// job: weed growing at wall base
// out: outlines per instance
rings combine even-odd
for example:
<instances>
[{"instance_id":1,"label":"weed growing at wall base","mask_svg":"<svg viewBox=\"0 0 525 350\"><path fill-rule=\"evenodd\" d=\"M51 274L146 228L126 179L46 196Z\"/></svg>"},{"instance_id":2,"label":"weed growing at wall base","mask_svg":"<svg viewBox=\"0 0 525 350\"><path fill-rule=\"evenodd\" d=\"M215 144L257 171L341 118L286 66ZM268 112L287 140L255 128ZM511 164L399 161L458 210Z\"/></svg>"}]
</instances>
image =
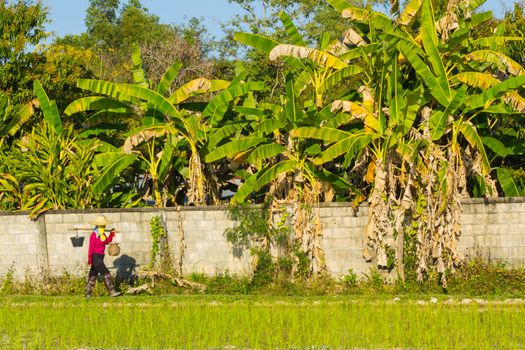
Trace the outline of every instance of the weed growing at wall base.
<instances>
[{"instance_id":1,"label":"weed growing at wall base","mask_svg":"<svg viewBox=\"0 0 525 350\"><path fill-rule=\"evenodd\" d=\"M350 269L346 275L336 278L325 273L304 279L292 278L286 274L286 269L271 265L271 273L263 275L244 276L234 275L225 270L213 276L195 273L186 276L187 280L205 286L201 289L189 288L175 284L169 279L156 278L152 287L147 290L147 294L158 295L187 294L230 295L253 295L296 296L329 295L383 295L387 296L406 295L458 295L471 297L502 298L525 298L525 269L511 269L500 263L490 263L477 258L464 264L449 276L448 290L442 289L437 276L419 284L413 281L389 280L380 271L373 269L363 275L359 275ZM29 295L64 296L83 295L85 286L85 275L78 276L65 271L61 274L52 276L40 273L35 275L26 270L23 280L16 280L16 266L12 266L8 273L0 278L0 295ZM121 281L119 288L125 292L146 282L138 278ZM93 295L97 296L105 294L100 282L95 288Z\"/></svg>"}]
</instances>

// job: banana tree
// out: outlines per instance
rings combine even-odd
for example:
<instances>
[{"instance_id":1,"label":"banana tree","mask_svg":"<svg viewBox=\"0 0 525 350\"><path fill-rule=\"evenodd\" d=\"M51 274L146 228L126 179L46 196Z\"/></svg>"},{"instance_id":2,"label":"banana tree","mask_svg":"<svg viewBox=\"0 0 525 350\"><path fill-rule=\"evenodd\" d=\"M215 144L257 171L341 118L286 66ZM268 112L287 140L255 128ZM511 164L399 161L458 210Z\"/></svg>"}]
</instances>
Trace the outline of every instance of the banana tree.
<instances>
[{"instance_id":1,"label":"banana tree","mask_svg":"<svg viewBox=\"0 0 525 350\"><path fill-rule=\"evenodd\" d=\"M436 22L430 1L411 1L397 20L393 21L383 15L367 9L351 7L341 1L328 1L364 31L372 46L376 40L383 48L383 54L371 57L381 63L380 79L374 78L364 84L362 105L357 105L351 101L340 101L336 105L363 119L364 130L373 130L376 124L379 134L375 142L370 142L361 154L374 156L369 164L367 174L374 173L374 188L370 195L370 219L367 228L368 244L375 249L378 262L384 262L383 239L389 231L382 229L393 221L396 235L400 237L411 230L400 223L411 216L417 218L417 252L418 260L417 276L420 281L434 262L442 283L446 286L446 271L459 262L456 246L460 234L459 219L459 198L466 194L466 178L469 172L463 159L473 159L470 165L482 175L486 183L490 183L489 175L490 167L483 144L476 127L471 121L494 100L504 96L514 95L511 91L524 83L520 78L510 79L481 94L458 83L460 77L454 77L450 72L464 71L474 66L464 51L471 48L470 31L472 27L483 23L487 16L480 13L467 22L464 17L480 3L449 2L448 12ZM476 41L476 46L491 42L491 38ZM368 88L370 99L364 100ZM463 15L458 16L459 9L464 9ZM325 152L333 152L336 144ZM487 60L483 60L485 65L476 65L487 68ZM413 91L403 96L407 88ZM402 264L399 252L397 264ZM396 184L403 186L399 191ZM348 57L357 57L352 53ZM345 139L358 138L354 136Z\"/></svg>"},{"instance_id":2,"label":"banana tree","mask_svg":"<svg viewBox=\"0 0 525 350\"><path fill-rule=\"evenodd\" d=\"M287 14L283 12L278 15L289 37L289 43L280 43L270 38L248 33L236 33L234 37L237 41L267 53L270 60L275 61L280 58L286 62L290 70L298 72L294 84L295 95L299 98L303 92L311 91L311 98L305 97L311 103L315 105L318 109L322 109L325 105L324 99L334 86L338 85L347 78L358 74L362 71L360 67L348 64L335 55L343 50L336 50L336 44L327 40L322 40L320 49L307 47L297 28ZM350 34L344 38L352 38Z\"/></svg>"},{"instance_id":3,"label":"banana tree","mask_svg":"<svg viewBox=\"0 0 525 350\"><path fill-rule=\"evenodd\" d=\"M169 182L174 170L185 176L187 183L186 195L189 203L202 206L208 202L218 203L218 189L214 188L213 171L206 171L205 166L201 161L207 140L224 118L229 118L230 108L252 91L262 90L262 84L245 81L243 77L239 77L233 82L200 78L190 81L169 94L169 90L181 67L180 63L176 63L169 68L159 83L151 89L141 70L140 56L134 52L134 76L136 84L114 84L109 82L92 80L80 80L77 85L84 89L104 96L87 98L77 101L68 108L68 113L98 109L101 113L113 112L119 107L125 112L131 110L141 118L141 126L129 132L122 151L126 154L139 154L151 180L156 206L165 206L166 196L162 196L161 192L166 194L168 188L173 187ZM185 103L189 98L204 94L216 94L208 103L192 104Z\"/></svg>"},{"instance_id":4,"label":"banana tree","mask_svg":"<svg viewBox=\"0 0 525 350\"><path fill-rule=\"evenodd\" d=\"M242 203L251 199L252 195L262 190L266 199L271 201L269 208L270 213L268 223L271 227L275 227L285 211L288 213L294 233L288 252L306 256L310 260L309 273L316 273L325 269L324 252L321 245L321 231L318 207L320 201L331 201L334 196L334 187L348 189L349 185L346 180L318 166L313 160L320 150L318 143L306 141L299 142L291 136L291 131L299 126L308 125L324 120L332 115L328 108L319 112L315 106L306 107L302 105L294 89L295 83L291 75L288 75L286 85L286 94L281 105L262 104L252 109L252 115L257 118L245 129L245 133L237 139L223 143L207 155L206 161L211 162L223 158L229 158L245 166L237 174L244 180L232 199L232 203ZM261 248L270 251L271 246L277 243L267 240L261 243Z\"/></svg>"}]
</instances>

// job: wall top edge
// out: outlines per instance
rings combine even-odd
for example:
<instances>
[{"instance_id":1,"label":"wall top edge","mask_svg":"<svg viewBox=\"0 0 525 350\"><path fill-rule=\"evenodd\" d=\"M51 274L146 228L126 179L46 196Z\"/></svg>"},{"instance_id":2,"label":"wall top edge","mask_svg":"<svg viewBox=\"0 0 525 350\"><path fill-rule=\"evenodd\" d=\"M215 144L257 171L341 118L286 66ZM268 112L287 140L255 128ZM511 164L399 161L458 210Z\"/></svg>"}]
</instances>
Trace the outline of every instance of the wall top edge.
<instances>
[{"instance_id":1,"label":"wall top edge","mask_svg":"<svg viewBox=\"0 0 525 350\"><path fill-rule=\"evenodd\" d=\"M218 205L216 206L190 206L158 208L151 207L139 208L108 208L86 209L54 210L50 210L44 213L44 215L65 214L75 214L80 213L84 214L95 213L125 213L129 212L133 213L142 212L175 212L179 210L184 212L199 211L223 211L227 209L229 205ZM502 203L525 203L525 197L499 197L497 198L488 199L482 198L467 198L460 200L463 205L478 204L490 205ZM324 202L319 204L319 208L332 208L353 207L351 202ZM0 211L0 216L30 216L30 211ZM369 206L365 201L359 205L356 209ZM257 208L261 205L250 205L249 207Z\"/></svg>"}]
</instances>

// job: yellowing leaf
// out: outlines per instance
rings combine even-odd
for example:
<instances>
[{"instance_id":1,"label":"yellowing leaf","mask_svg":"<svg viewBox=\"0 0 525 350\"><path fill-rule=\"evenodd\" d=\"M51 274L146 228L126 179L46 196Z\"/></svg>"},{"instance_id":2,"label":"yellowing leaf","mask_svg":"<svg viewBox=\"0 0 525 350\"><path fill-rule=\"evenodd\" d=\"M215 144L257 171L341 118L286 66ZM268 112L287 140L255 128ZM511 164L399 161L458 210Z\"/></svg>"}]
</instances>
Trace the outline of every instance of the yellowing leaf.
<instances>
[{"instance_id":1,"label":"yellowing leaf","mask_svg":"<svg viewBox=\"0 0 525 350\"><path fill-rule=\"evenodd\" d=\"M269 59L273 61L282 56L287 56L299 58L303 58L308 59L324 67L329 67L337 69L341 69L347 66L347 64L336 57L326 52L321 51L314 49L300 46L285 44L281 44L274 47L271 51L269 55Z\"/></svg>"},{"instance_id":2,"label":"yellowing leaf","mask_svg":"<svg viewBox=\"0 0 525 350\"><path fill-rule=\"evenodd\" d=\"M364 126L377 132L379 129L378 121L376 117L358 104L351 101L337 100L333 102L331 110L333 112L340 110L342 110L351 114L353 118L360 119L366 124Z\"/></svg>"}]
</instances>

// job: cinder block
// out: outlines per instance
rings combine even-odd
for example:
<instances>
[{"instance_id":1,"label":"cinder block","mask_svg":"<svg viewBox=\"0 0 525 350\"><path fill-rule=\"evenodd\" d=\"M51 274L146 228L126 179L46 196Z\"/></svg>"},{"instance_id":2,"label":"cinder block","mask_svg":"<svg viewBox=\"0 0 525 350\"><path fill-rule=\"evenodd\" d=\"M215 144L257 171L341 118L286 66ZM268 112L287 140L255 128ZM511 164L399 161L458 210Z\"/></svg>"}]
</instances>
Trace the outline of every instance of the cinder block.
<instances>
[{"instance_id":1,"label":"cinder block","mask_svg":"<svg viewBox=\"0 0 525 350\"><path fill-rule=\"evenodd\" d=\"M22 245L29 244L36 245L37 242L36 235L32 234L20 234L16 236L16 242L19 244L24 244Z\"/></svg>"},{"instance_id":2,"label":"cinder block","mask_svg":"<svg viewBox=\"0 0 525 350\"><path fill-rule=\"evenodd\" d=\"M62 224L63 222L63 215L61 214L45 214L45 219L46 225L49 224L58 224L56 223Z\"/></svg>"},{"instance_id":3,"label":"cinder block","mask_svg":"<svg viewBox=\"0 0 525 350\"><path fill-rule=\"evenodd\" d=\"M328 207L321 207L319 210L319 214L321 218L331 217L332 215L332 208Z\"/></svg>"},{"instance_id":4,"label":"cinder block","mask_svg":"<svg viewBox=\"0 0 525 350\"><path fill-rule=\"evenodd\" d=\"M82 221L82 217L80 214L74 213L70 213L72 214L61 214L62 216L62 223L71 225L75 226L76 225L85 225L87 224Z\"/></svg>"},{"instance_id":5,"label":"cinder block","mask_svg":"<svg viewBox=\"0 0 525 350\"><path fill-rule=\"evenodd\" d=\"M141 214L143 213L139 212L133 212L135 211L131 212L121 212L120 214L120 218L119 223L121 224L127 222L140 222L142 216ZM116 221L114 224L117 225Z\"/></svg>"},{"instance_id":6,"label":"cinder block","mask_svg":"<svg viewBox=\"0 0 525 350\"><path fill-rule=\"evenodd\" d=\"M211 221L218 220L227 220L228 218L226 211L222 210L205 210L204 213L204 220L213 220Z\"/></svg>"},{"instance_id":7,"label":"cinder block","mask_svg":"<svg viewBox=\"0 0 525 350\"><path fill-rule=\"evenodd\" d=\"M204 213L206 213L204 211L190 210L186 210L181 213L183 213L184 221L200 221L205 219Z\"/></svg>"}]
</instances>

